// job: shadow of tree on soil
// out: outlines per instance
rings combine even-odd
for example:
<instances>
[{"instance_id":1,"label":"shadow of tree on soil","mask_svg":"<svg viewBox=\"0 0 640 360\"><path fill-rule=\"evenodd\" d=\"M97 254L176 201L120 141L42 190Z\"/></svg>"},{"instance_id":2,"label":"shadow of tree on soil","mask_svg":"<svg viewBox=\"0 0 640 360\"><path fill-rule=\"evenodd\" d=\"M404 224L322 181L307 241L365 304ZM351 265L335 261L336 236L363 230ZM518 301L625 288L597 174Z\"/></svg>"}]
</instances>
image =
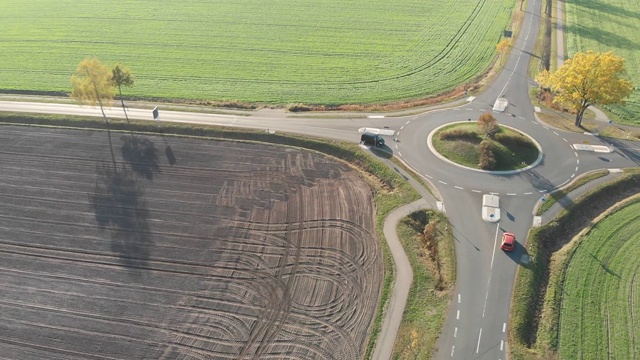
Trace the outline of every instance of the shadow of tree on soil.
<instances>
[{"instance_id":1,"label":"shadow of tree on soil","mask_svg":"<svg viewBox=\"0 0 640 360\"><path fill-rule=\"evenodd\" d=\"M137 182L132 171L125 169L117 170L109 164L104 162L96 164L96 179L94 191L89 194L89 203L95 215L96 220L100 229L109 231L111 239L111 251L118 255L123 265L129 268L139 268L145 265L149 258L149 249L152 244L148 222L148 213L143 190Z\"/></svg>"},{"instance_id":2,"label":"shadow of tree on soil","mask_svg":"<svg viewBox=\"0 0 640 360\"><path fill-rule=\"evenodd\" d=\"M148 180L153 180L154 173L160 173L160 168L158 158L159 152L152 141L148 139L131 135L122 137L123 144L121 150L123 160L128 163L132 171L138 175L147 179Z\"/></svg>"}]
</instances>

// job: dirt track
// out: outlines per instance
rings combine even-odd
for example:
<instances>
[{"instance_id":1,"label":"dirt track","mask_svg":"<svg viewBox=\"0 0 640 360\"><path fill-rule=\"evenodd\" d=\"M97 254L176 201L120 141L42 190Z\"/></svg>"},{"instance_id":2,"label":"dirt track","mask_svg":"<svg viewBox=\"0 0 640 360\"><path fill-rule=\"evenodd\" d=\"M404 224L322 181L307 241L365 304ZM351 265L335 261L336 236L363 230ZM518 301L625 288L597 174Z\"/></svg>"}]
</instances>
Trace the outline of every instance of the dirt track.
<instances>
[{"instance_id":1,"label":"dirt track","mask_svg":"<svg viewBox=\"0 0 640 360\"><path fill-rule=\"evenodd\" d=\"M5 357L27 359L183 359L285 358L290 359L361 359L381 286L382 262L378 240L375 236L371 190L355 172L324 157L302 151L262 145L152 137L111 132L112 156L107 133L11 127L3 127L0 133L0 317L0 354Z\"/></svg>"}]
</instances>

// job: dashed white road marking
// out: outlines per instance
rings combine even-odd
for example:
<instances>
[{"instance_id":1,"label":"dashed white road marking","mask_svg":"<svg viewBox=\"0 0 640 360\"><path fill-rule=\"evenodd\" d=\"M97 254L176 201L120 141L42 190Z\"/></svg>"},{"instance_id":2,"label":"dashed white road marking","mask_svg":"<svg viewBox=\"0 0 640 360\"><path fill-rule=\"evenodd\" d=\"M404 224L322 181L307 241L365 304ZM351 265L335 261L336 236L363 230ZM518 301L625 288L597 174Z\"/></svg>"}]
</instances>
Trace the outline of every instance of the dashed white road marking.
<instances>
[{"instance_id":1,"label":"dashed white road marking","mask_svg":"<svg viewBox=\"0 0 640 360\"><path fill-rule=\"evenodd\" d=\"M401 126L400 130L403 130L404 129L404 125L402 126Z\"/></svg>"},{"instance_id":2,"label":"dashed white road marking","mask_svg":"<svg viewBox=\"0 0 640 360\"><path fill-rule=\"evenodd\" d=\"M580 162L579 158L578 160L577 158L577 164L581 163Z\"/></svg>"},{"instance_id":3,"label":"dashed white road marking","mask_svg":"<svg viewBox=\"0 0 640 360\"><path fill-rule=\"evenodd\" d=\"M473 111L475 109L471 108L466 108L465 110L469 111Z\"/></svg>"},{"instance_id":4,"label":"dashed white road marking","mask_svg":"<svg viewBox=\"0 0 640 360\"><path fill-rule=\"evenodd\" d=\"M508 196L514 196L517 194L515 193L507 193Z\"/></svg>"},{"instance_id":5,"label":"dashed white road marking","mask_svg":"<svg viewBox=\"0 0 640 360\"><path fill-rule=\"evenodd\" d=\"M447 183L443 181L439 180L439 182L445 185L447 185Z\"/></svg>"},{"instance_id":6,"label":"dashed white road marking","mask_svg":"<svg viewBox=\"0 0 640 360\"><path fill-rule=\"evenodd\" d=\"M547 130L549 129L549 128L545 126L542 127Z\"/></svg>"},{"instance_id":7,"label":"dashed white road marking","mask_svg":"<svg viewBox=\"0 0 640 360\"><path fill-rule=\"evenodd\" d=\"M481 193L481 191L477 190L470 190L473 192L477 193Z\"/></svg>"},{"instance_id":8,"label":"dashed white road marking","mask_svg":"<svg viewBox=\"0 0 640 360\"><path fill-rule=\"evenodd\" d=\"M399 130L396 135L396 140L399 136L400 134Z\"/></svg>"},{"instance_id":9,"label":"dashed white road marking","mask_svg":"<svg viewBox=\"0 0 640 360\"><path fill-rule=\"evenodd\" d=\"M578 156L577 152L574 152L574 154L577 158Z\"/></svg>"},{"instance_id":10,"label":"dashed white road marking","mask_svg":"<svg viewBox=\"0 0 640 360\"><path fill-rule=\"evenodd\" d=\"M398 149L398 145L396 143L395 145L396 151Z\"/></svg>"},{"instance_id":11,"label":"dashed white road marking","mask_svg":"<svg viewBox=\"0 0 640 360\"><path fill-rule=\"evenodd\" d=\"M456 319L459 320L460 316L460 310L457 310L457 312Z\"/></svg>"},{"instance_id":12,"label":"dashed white road marking","mask_svg":"<svg viewBox=\"0 0 640 360\"><path fill-rule=\"evenodd\" d=\"M456 326L454 329L454 338L457 337L457 332L458 328Z\"/></svg>"},{"instance_id":13,"label":"dashed white road marking","mask_svg":"<svg viewBox=\"0 0 640 360\"><path fill-rule=\"evenodd\" d=\"M576 171L577 173L578 169L578 168L577 165L574 171Z\"/></svg>"},{"instance_id":14,"label":"dashed white road marking","mask_svg":"<svg viewBox=\"0 0 640 360\"><path fill-rule=\"evenodd\" d=\"M505 333L506 329L506 323L503 323L503 325L502 332Z\"/></svg>"},{"instance_id":15,"label":"dashed white road marking","mask_svg":"<svg viewBox=\"0 0 640 360\"><path fill-rule=\"evenodd\" d=\"M539 124L536 122L531 120L530 122L534 124Z\"/></svg>"},{"instance_id":16,"label":"dashed white road marking","mask_svg":"<svg viewBox=\"0 0 640 360\"><path fill-rule=\"evenodd\" d=\"M525 192L524 195L530 195L533 193L531 192Z\"/></svg>"},{"instance_id":17,"label":"dashed white road marking","mask_svg":"<svg viewBox=\"0 0 640 360\"><path fill-rule=\"evenodd\" d=\"M398 154L401 158L402 155L401 152L398 152Z\"/></svg>"},{"instance_id":18,"label":"dashed white road marking","mask_svg":"<svg viewBox=\"0 0 640 360\"><path fill-rule=\"evenodd\" d=\"M458 303L462 302L461 301L461 296L462 295L458 294Z\"/></svg>"},{"instance_id":19,"label":"dashed white road marking","mask_svg":"<svg viewBox=\"0 0 640 360\"><path fill-rule=\"evenodd\" d=\"M480 352L479 351L479 347L482 333L482 328L480 328L480 330L477 344L476 353Z\"/></svg>"},{"instance_id":20,"label":"dashed white road marking","mask_svg":"<svg viewBox=\"0 0 640 360\"><path fill-rule=\"evenodd\" d=\"M575 177L576 174L575 173L571 175L571 179Z\"/></svg>"},{"instance_id":21,"label":"dashed white road marking","mask_svg":"<svg viewBox=\"0 0 640 360\"><path fill-rule=\"evenodd\" d=\"M557 136L559 136L559 134L558 133L554 131L553 133Z\"/></svg>"},{"instance_id":22,"label":"dashed white road marking","mask_svg":"<svg viewBox=\"0 0 640 360\"><path fill-rule=\"evenodd\" d=\"M453 357L455 349L455 346L452 346L451 353L451 357Z\"/></svg>"},{"instance_id":23,"label":"dashed white road marking","mask_svg":"<svg viewBox=\"0 0 640 360\"><path fill-rule=\"evenodd\" d=\"M501 340L500 349L500 351L503 351L504 345L504 340Z\"/></svg>"},{"instance_id":24,"label":"dashed white road marking","mask_svg":"<svg viewBox=\"0 0 640 360\"><path fill-rule=\"evenodd\" d=\"M463 188L459 186L453 186L457 189L463 190Z\"/></svg>"},{"instance_id":25,"label":"dashed white road marking","mask_svg":"<svg viewBox=\"0 0 640 360\"><path fill-rule=\"evenodd\" d=\"M566 142L567 142L569 141L565 138L562 139Z\"/></svg>"},{"instance_id":26,"label":"dashed white road marking","mask_svg":"<svg viewBox=\"0 0 640 360\"><path fill-rule=\"evenodd\" d=\"M523 119L524 121L525 118L521 116L518 116L519 119Z\"/></svg>"},{"instance_id":27,"label":"dashed white road marking","mask_svg":"<svg viewBox=\"0 0 640 360\"><path fill-rule=\"evenodd\" d=\"M428 175L429 174L424 174L425 176L431 179L432 179L432 176Z\"/></svg>"},{"instance_id":28,"label":"dashed white road marking","mask_svg":"<svg viewBox=\"0 0 640 360\"><path fill-rule=\"evenodd\" d=\"M404 124L408 125L411 121L412 120L409 120Z\"/></svg>"}]
</instances>

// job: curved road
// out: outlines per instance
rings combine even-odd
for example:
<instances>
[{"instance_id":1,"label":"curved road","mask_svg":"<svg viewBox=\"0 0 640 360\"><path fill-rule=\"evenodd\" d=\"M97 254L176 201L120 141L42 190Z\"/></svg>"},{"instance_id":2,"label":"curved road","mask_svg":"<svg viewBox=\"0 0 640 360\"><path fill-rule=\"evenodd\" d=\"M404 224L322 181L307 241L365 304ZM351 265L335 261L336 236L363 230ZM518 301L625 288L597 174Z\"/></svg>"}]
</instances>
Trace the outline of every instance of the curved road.
<instances>
[{"instance_id":1,"label":"curved road","mask_svg":"<svg viewBox=\"0 0 640 360\"><path fill-rule=\"evenodd\" d=\"M578 175L598 168L620 168L640 165L640 150L636 143L621 141L611 144L604 143L600 138L584 134L561 132L538 122L528 96L528 89L535 84L527 75L530 56L538 29L541 0L528 1L522 28L503 71L486 91L456 108L431 111L420 115L394 118L306 119L264 115L241 116L161 111L161 121L198 123L289 132L354 142L359 140L358 129L362 127L389 128L397 131L397 143L388 139L389 150L406 162L435 186L441 194L454 231L458 269L456 291L438 346L437 359L507 359L506 330L515 272L518 265L527 261L522 245L533 222L532 209L543 194L567 183ZM504 98L509 102L504 111L492 111L500 123L519 129L534 138L543 148L542 162L530 170L513 174L493 174L465 169L441 160L427 148L427 137L436 127L455 121L475 121L483 112L491 111L498 98ZM374 358L389 359L411 279L410 267L408 271L400 269L401 278L394 289L394 296ZM100 116L99 109L72 105L0 101L0 111L15 111ZM480 216L481 196L487 193L499 193L502 213L501 222L491 224L483 221ZM515 233L519 243L513 253L499 251L499 239L504 230ZM130 118L152 120L151 110L130 108L128 112ZM407 266L405 253L394 244L394 258L399 268ZM585 144L602 146L613 152L598 152L579 150ZM427 206L423 202L400 208L395 214L400 216L414 207ZM123 118L122 109L106 109L108 117ZM395 226L396 219L391 217L386 225Z\"/></svg>"}]
</instances>

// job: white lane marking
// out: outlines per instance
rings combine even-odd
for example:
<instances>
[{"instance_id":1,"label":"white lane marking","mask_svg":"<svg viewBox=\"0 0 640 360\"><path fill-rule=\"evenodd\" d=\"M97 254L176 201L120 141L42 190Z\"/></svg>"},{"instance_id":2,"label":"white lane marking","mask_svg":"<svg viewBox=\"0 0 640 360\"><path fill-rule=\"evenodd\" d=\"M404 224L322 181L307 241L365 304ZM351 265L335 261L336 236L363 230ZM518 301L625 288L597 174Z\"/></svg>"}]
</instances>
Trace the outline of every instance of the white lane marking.
<instances>
[{"instance_id":1,"label":"white lane marking","mask_svg":"<svg viewBox=\"0 0 640 360\"><path fill-rule=\"evenodd\" d=\"M557 136L559 136L559 134L558 133L554 131L553 133Z\"/></svg>"},{"instance_id":2,"label":"white lane marking","mask_svg":"<svg viewBox=\"0 0 640 360\"><path fill-rule=\"evenodd\" d=\"M396 151L398 149L398 145L396 143L395 145Z\"/></svg>"},{"instance_id":3,"label":"white lane marking","mask_svg":"<svg viewBox=\"0 0 640 360\"><path fill-rule=\"evenodd\" d=\"M459 186L453 186L458 189L463 190L463 188Z\"/></svg>"},{"instance_id":4,"label":"white lane marking","mask_svg":"<svg viewBox=\"0 0 640 360\"><path fill-rule=\"evenodd\" d=\"M505 333L506 329L506 322L504 323L503 324L502 332Z\"/></svg>"},{"instance_id":5,"label":"white lane marking","mask_svg":"<svg viewBox=\"0 0 640 360\"><path fill-rule=\"evenodd\" d=\"M425 176L431 179L432 179L432 176L428 175L429 174L424 174Z\"/></svg>"},{"instance_id":6,"label":"white lane marking","mask_svg":"<svg viewBox=\"0 0 640 360\"><path fill-rule=\"evenodd\" d=\"M402 156L401 152L398 152L398 155L401 156Z\"/></svg>"},{"instance_id":7,"label":"white lane marking","mask_svg":"<svg viewBox=\"0 0 640 360\"><path fill-rule=\"evenodd\" d=\"M524 193L524 195L530 195L533 193L531 192L528 192Z\"/></svg>"},{"instance_id":8,"label":"white lane marking","mask_svg":"<svg viewBox=\"0 0 640 360\"><path fill-rule=\"evenodd\" d=\"M455 349L455 346L452 346L451 355L451 357L453 357Z\"/></svg>"},{"instance_id":9,"label":"white lane marking","mask_svg":"<svg viewBox=\"0 0 640 360\"><path fill-rule=\"evenodd\" d=\"M373 119L376 118L385 118L385 116L381 115L371 115L369 116L366 117Z\"/></svg>"},{"instance_id":10,"label":"white lane marking","mask_svg":"<svg viewBox=\"0 0 640 360\"><path fill-rule=\"evenodd\" d=\"M566 142L567 142L569 141L565 138L562 139Z\"/></svg>"},{"instance_id":11,"label":"white lane marking","mask_svg":"<svg viewBox=\"0 0 640 360\"><path fill-rule=\"evenodd\" d=\"M481 341L482 328L480 328L480 330L477 344L476 353L480 352L479 351L480 339Z\"/></svg>"},{"instance_id":12,"label":"white lane marking","mask_svg":"<svg viewBox=\"0 0 640 360\"><path fill-rule=\"evenodd\" d=\"M460 314L460 310L457 310L457 312L456 319L459 320Z\"/></svg>"},{"instance_id":13,"label":"white lane marking","mask_svg":"<svg viewBox=\"0 0 640 360\"><path fill-rule=\"evenodd\" d=\"M574 152L574 154L577 158L578 156L577 152Z\"/></svg>"},{"instance_id":14,"label":"white lane marking","mask_svg":"<svg viewBox=\"0 0 640 360\"><path fill-rule=\"evenodd\" d=\"M515 193L507 193L507 196L514 196L517 194Z\"/></svg>"},{"instance_id":15,"label":"white lane marking","mask_svg":"<svg viewBox=\"0 0 640 360\"><path fill-rule=\"evenodd\" d=\"M549 128L545 126L542 127L547 130L549 129Z\"/></svg>"},{"instance_id":16,"label":"white lane marking","mask_svg":"<svg viewBox=\"0 0 640 360\"><path fill-rule=\"evenodd\" d=\"M457 332L458 328L456 326L454 329L454 338L457 337Z\"/></svg>"},{"instance_id":17,"label":"white lane marking","mask_svg":"<svg viewBox=\"0 0 640 360\"><path fill-rule=\"evenodd\" d=\"M576 171L578 171L578 167L576 167L574 171L578 172Z\"/></svg>"},{"instance_id":18,"label":"white lane marking","mask_svg":"<svg viewBox=\"0 0 640 360\"><path fill-rule=\"evenodd\" d=\"M548 191L546 190L539 190L540 193L545 193Z\"/></svg>"},{"instance_id":19,"label":"white lane marking","mask_svg":"<svg viewBox=\"0 0 640 360\"><path fill-rule=\"evenodd\" d=\"M531 120L530 122L534 124L537 124L537 122Z\"/></svg>"},{"instance_id":20,"label":"white lane marking","mask_svg":"<svg viewBox=\"0 0 640 360\"><path fill-rule=\"evenodd\" d=\"M401 126L400 130L403 130L404 129L404 125L402 126Z\"/></svg>"},{"instance_id":21,"label":"white lane marking","mask_svg":"<svg viewBox=\"0 0 640 360\"><path fill-rule=\"evenodd\" d=\"M447 185L447 183L443 181L439 180L439 182L445 185Z\"/></svg>"},{"instance_id":22,"label":"white lane marking","mask_svg":"<svg viewBox=\"0 0 640 360\"><path fill-rule=\"evenodd\" d=\"M571 175L571 179L575 177L576 174L575 173Z\"/></svg>"},{"instance_id":23,"label":"white lane marking","mask_svg":"<svg viewBox=\"0 0 640 360\"><path fill-rule=\"evenodd\" d=\"M396 139L399 137L400 133L400 131L398 131L396 135Z\"/></svg>"},{"instance_id":24,"label":"white lane marking","mask_svg":"<svg viewBox=\"0 0 640 360\"><path fill-rule=\"evenodd\" d=\"M577 159L577 163L579 166L580 161L579 163L579 159Z\"/></svg>"},{"instance_id":25,"label":"white lane marking","mask_svg":"<svg viewBox=\"0 0 640 360\"><path fill-rule=\"evenodd\" d=\"M462 109L456 108L454 109L452 110L454 111L459 111Z\"/></svg>"},{"instance_id":26,"label":"white lane marking","mask_svg":"<svg viewBox=\"0 0 640 360\"><path fill-rule=\"evenodd\" d=\"M500 351L503 351L504 345L504 340L501 340L500 349Z\"/></svg>"},{"instance_id":27,"label":"white lane marking","mask_svg":"<svg viewBox=\"0 0 640 360\"><path fill-rule=\"evenodd\" d=\"M519 119L523 119L524 121L525 118L521 116L518 116Z\"/></svg>"},{"instance_id":28,"label":"white lane marking","mask_svg":"<svg viewBox=\"0 0 640 360\"><path fill-rule=\"evenodd\" d=\"M485 109L479 109L479 111L484 112L488 111Z\"/></svg>"},{"instance_id":29,"label":"white lane marking","mask_svg":"<svg viewBox=\"0 0 640 360\"><path fill-rule=\"evenodd\" d=\"M477 190L470 190L473 192L477 193L481 193L481 191Z\"/></svg>"},{"instance_id":30,"label":"white lane marking","mask_svg":"<svg viewBox=\"0 0 640 360\"><path fill-rule=\"evenodd\" d=\"M493 267L496 250L497 242L498 235L500 227L498 222L498 224L496 224L496 233L494 239L494 245L491 262L490 266L490 270L488 282L487 287L487 292L485 298L485 302L484 304L482 317L484 318L485 316L487 301L488 299L489 289L492 273L492 267Z\"/></svg>"},{"instance_id":31,"label":"white lane marking","mask_svg":"<svg viewBox=\"0 0 640 360\"><path fill-rule=\"evenodd\" d=\"M469 111L473 111L475 109L471 108L466 108L465 110Z\"/></svg>"},{"instance_id":32,"label":"white lane marking","mask_svg":"<svg viewBox=\"0 0 640 360\"><path fill-rule=\"evenodd\" d=\"M462 295L458 294L458 303L461 303L461 296Z\"/></svg>"},{"instance_id":33,"label":"white lane marking","mask_svg":"<svg viewBox=\"0 0 640 360\"><path fill-rule=\"evenodd\" d=\"M411 121L412 120L409 120L404 124L408 125Z\"/></svg>"}]
</instances>

